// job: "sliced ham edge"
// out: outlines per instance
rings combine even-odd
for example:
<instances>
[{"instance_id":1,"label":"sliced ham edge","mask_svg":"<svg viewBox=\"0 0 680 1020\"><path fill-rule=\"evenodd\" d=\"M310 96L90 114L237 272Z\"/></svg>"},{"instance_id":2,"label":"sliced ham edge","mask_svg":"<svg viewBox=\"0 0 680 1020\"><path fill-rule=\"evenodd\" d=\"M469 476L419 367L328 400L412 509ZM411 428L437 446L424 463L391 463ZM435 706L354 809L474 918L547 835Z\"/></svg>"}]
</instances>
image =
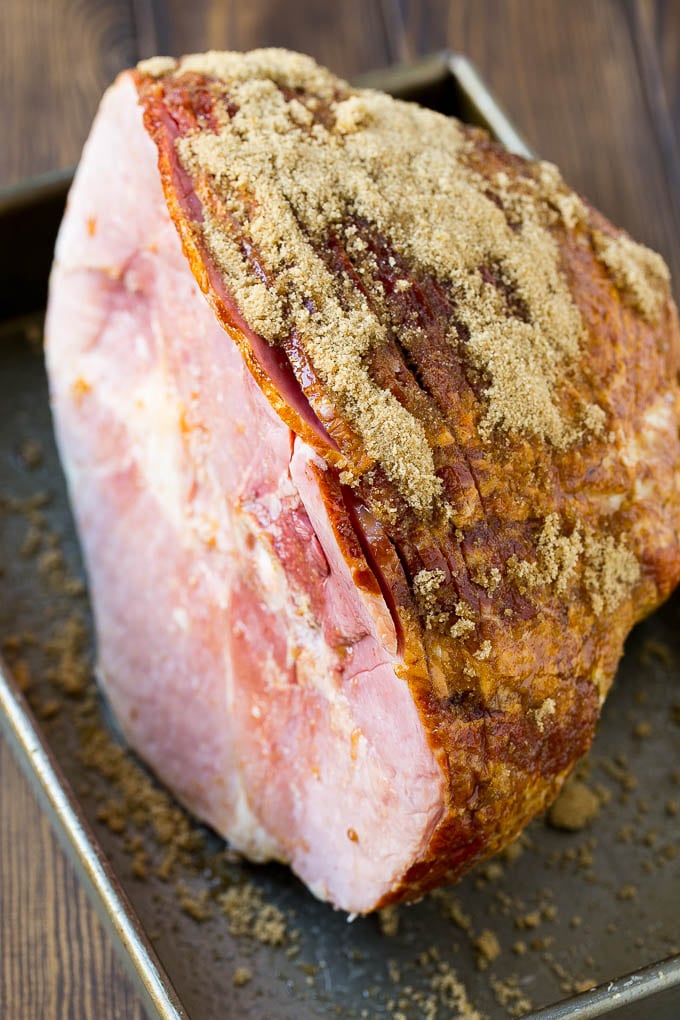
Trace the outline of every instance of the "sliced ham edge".
<instances>
[{"instance_id":1,"label":"sliced ham edge","mask_svg":"<svg viewBox=\"0 0 680 1020\"><path fill-rule=\"evenodd\" d=\"M126 71L104 97L79 167L57 245L46 332L46 350L56 431L88 570L98 638L99 676L128 741L188 807L251 858L286 860L316 895L354 914L377 907L423 856L446 809L447 782L401 669L401 642L393 606L366 533L378 524L344 495L335 473L308 444L310 428L320 444L327 439L292 376L263 341L251 343L279 393L307 423L304 438L293 432L270 405L194 279L163 196L155 147L145 131L132 75Z\"/></svg>"}]
</instances>

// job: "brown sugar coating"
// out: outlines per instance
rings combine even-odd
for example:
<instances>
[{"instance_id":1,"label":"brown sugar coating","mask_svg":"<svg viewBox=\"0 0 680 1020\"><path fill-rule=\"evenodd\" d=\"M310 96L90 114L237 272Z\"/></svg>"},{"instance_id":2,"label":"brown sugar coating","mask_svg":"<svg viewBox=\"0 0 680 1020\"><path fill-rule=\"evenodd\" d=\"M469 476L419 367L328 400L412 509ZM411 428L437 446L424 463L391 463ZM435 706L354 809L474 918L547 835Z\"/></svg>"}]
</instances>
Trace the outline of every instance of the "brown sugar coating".
<instances>
[{"instance_id":1,"label":"brown sugar coating","mask_svg":"<svg viewBox=\"0 0 680 1020\"><path fill-rule=\"evenodd\" d=\"M354 90L307 58L274 49L245 54L217 53L140 64L135 78L147 129L157 144L166 198L197 280L276 411L327 463L324 485L333 492L338 529L355 535L396 622L403 671L449 785L448 807L426 853L390 899L413 897L499 848L554 797L575 761L586 751L630 627L669 594L680 575L680 505L675 478L680 464L677 318L663 261L615 228L564 184L556 167L510 155L475 128L375 92Z\"/></svg>"}]
</instances>

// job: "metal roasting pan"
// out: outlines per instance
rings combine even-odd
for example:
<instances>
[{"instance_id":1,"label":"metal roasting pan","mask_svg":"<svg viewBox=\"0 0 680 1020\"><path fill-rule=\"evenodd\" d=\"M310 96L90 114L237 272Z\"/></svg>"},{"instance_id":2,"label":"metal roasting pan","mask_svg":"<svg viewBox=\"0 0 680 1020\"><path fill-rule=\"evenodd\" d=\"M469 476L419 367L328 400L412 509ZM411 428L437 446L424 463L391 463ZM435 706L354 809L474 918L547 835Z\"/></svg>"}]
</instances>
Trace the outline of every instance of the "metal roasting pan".
<instances>
[{"instance_id":1,"label":"metal roasting pan","mask_svg":"<svg viewBox=\"0 0 680 1020\"><path fill-rule=\"evenodd\" d=\"M299 933L297 949L274 947L230 933L228 920L217 909L201 924L181 910L173 883L134 877L122 839L96 819L102 801L115 794L101 777L90 775L80 762L73 703L64 695L58 713L40 711L56 694L48 679L49 665L43 645L76 607L92 628L86 597L53 590L36 557L25 550L27 522L17 506L40 490L50 495L42 511L72 575L84 576L53 439L39 338L54 241L72 172L64 171L6 189L0 196L0 642L13 664L20 655L31 676L27 702L11 669L0 660L0 726L35 788L139 991L150 1017L202 1020L307 1020L312 1017L423 1017L440 957L454 968L478 1010L491 1019L509 1014L498 998L526 995L535 1011L523 1014L544 1020L579 1020L613 1014L621 1020L676 1020L680 1015L680 812L680 707L680 599L676 596L632 634L589 759L588 783L600 792L604 805L586 832L556 832L539 819L529 827L520 857L500 858L500 867L479 869L452 891L400 910L399 933L387 937L374 917L353 921L315 900L285 868L233 862L216 836L207 832L202 871L181 876L195 892L248 880L285 913ZM413 64L365 75L361 82L482 125L515 152L530 152L466 57L445 52ZM486 928L495 931L502 951L487 969L480 969L475 941ZM12 1020L12 989L0 988L0 1015ZM246 965L253 976L245 985L234 981L234 970ZM26 440L39 443L43 459L25 457ZM463 929L451 919L453 898L465 918ZM451 1008L439 1003L437 1017L452 1017ZM590 981L597 987L572 994Z\"/></svg>"}]
</instances>

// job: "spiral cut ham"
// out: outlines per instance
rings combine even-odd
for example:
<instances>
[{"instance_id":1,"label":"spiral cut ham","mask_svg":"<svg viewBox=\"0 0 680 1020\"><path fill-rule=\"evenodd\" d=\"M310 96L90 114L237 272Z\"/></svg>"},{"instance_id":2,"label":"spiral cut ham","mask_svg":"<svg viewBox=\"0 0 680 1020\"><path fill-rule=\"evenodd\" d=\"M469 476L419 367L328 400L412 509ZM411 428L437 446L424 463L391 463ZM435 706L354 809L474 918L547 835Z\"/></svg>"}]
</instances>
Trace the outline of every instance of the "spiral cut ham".
<instances>
[{"instance_id":1,"label":"spiral cut ham","mask_svg":"<svg viewBox=\"0 0 680 1020\"><path fill-rule=\"evenodd\" d=\"M553 799L591 739L630 627L669 595L679 577L678 327L664 262L611 225L565 185L555 167L511 156L476 129L377 93L357 91L299 54L268 50L152 59L121 75L104 97L81 160L58 241L50 288L46 352L57 435L88 571L97 632L99 679L128 740L185 805L251 859L286 861L317 896L355 914L419 896L502 848Z\"/></svg>"}]
</instances>

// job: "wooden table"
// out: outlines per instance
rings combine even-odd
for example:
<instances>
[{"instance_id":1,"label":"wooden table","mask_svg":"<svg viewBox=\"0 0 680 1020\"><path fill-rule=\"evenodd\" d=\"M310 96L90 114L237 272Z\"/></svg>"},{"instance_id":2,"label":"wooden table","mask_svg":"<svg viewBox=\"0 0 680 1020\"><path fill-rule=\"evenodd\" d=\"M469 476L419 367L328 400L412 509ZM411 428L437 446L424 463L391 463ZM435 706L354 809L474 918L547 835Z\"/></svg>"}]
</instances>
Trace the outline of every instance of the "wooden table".
<instances>
[{"instance_id":1,"label":"wooden table","mask_svg":"<svg viewBox=\"0 0 680 1020\"><path fill-rule=\"evenodd\" d=\"M472 56L534 149L560 165L567 179L617 222L662 253L670 263L678 295L680 280L680 0L393 0L342 0L334 5L320 0L31 0L0 0L0 185L76 161L102 91L118 70L152 54L275 45L305 50L345 76L448 46ZM0 1016L5 1020L140 1019L144 1016L136 996L6 746L0 740Z\"/></svg>"}]
</instances>

